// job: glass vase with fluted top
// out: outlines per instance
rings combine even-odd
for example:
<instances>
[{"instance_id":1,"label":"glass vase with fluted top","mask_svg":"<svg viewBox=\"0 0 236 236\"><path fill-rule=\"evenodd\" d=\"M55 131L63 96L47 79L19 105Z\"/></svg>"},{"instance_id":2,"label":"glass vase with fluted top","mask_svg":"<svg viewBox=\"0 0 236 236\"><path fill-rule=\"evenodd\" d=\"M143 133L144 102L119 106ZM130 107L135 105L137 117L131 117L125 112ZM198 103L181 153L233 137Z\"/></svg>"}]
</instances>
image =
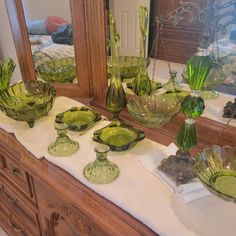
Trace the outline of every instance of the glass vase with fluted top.
<instances>
[{"instance_id":1,"label":"glass vase with fluted top","mask_svg":"<svg viewBox=\"0 0 236 236\"><path fill-rule=\"evenodd\" d=\"M190 156L189 150L197 144L196 136L195 121L203 112L205 108L204 101L201 96L201 90L208 75L212 69L213 63L206 49L200 49L198 53L189 59L187 63L187 81L191 90L190 95L186 96L181 105L181 110L185 116L185 120L178 133L176 139L176 143L179 148L175 155L170 156L162 162L158 169L168 174L175 181L177 185L189 182L194 176L193 166L194 164L194 159Z\"/></svg>"},{"instance_id":2,"label":"glass vase with fluted top","mask_svg":"<svg viewBox=\"0 0 236 236\"><path fill-rule=\"evenodd\" d=\"M109 12L109 20L110 32L111 54L111 61L112 65L111 70L111 75L110 84L108 88L106 99L106 106L108 110L114 114L113 120L118 118L119 113L123 110L126 105L126 96L123 88L122 83L120 76L119 57L119 50L120 38L119 34L117 30L116 22L112 13L113 12Z\"/></svg>"},{"instance_id":3,"label":"glass vase with fluted top","mask_svg":"<svg viewBox=\"0 0 236 236\"><path fill-rule=\"evenodd\" d=\"M133 90L134 93L139 96L146 95L150 95L151 91L151 82L148 75L147 70L146 50L146 42L148 31L148 12L147 7L141 6L139 9L139 20L140 38L139 67L139 69L134 81Z\"/></svg>"}]
</instances>

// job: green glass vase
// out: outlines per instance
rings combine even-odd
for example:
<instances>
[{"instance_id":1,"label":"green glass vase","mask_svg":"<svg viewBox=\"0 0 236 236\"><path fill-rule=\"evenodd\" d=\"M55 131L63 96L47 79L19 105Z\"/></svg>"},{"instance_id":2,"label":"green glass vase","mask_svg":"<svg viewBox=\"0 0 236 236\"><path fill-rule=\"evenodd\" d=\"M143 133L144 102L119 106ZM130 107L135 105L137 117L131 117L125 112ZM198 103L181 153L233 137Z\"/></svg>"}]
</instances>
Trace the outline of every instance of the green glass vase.
<instances>
[{"instance_id":1,"label":"green glass vase","mask_svg":"<svg viewBox=\"0 0 236 236\"><path fill-rule=\"evenodd\" d=\"M64 123L60 121L56 120L55 123L55 128L57 131L58 136L56 140L56 141L49 145L48 150L48 151L52 156L61 157L71 156L73 154L79 149L79 144L75 141L71 140L67 135L67 124Z\"/></svg>"},{"instance_id":2,"label":"green glass vase","mask_svg":"<svg viewBox=\"0 0 236 236\"><path fill-rule=\"evenodd\" d=\"M133 92L138 96L146 95L150 95L151 91L151 82L147 72L147 68L146 51L146 43L148 28L148 11L146 7L141 7L139 8L140 36L140 43L139 62L139 69L136 77L135 78L133 86Z\"/></svg>"},{"instance_id":3,"label":"green glass vase","mask_svg":"<svg viewBox=\"0 0 236 236\"><path fill-rule=\"evenodd\" d=\"M86 179L87 179L91 182L97 184L105 184L109 183L113 181L118 177L119 173L119 169L117 165L107 159L107 154L110 150L109 146L102 144L100 144L95 147L96 157L97 157L95 161L90 163L89 164L85 166L83 173Z\"/></svg>"},{"instance_id":4,"label":"green glass vase","mask_svg":"<svg viewBox=\"0 0 236 236\"><path fill-rule=\"evenodd\" d=\"M120 76L119 57L119 47L120 37L117 31L116 23L112 13L110 11L109 14L110 35L111 51L111 61L112 65L111 70L111 75L110 84L108 88L106 99L106 106L108 110L114 114L113 120L114 119L118 118L119 113L123 110L126 105L126 96L123 88L122 83Z\"/></svg>"},{"instance_id":5,"label":"green glass vase","mask_svg":"<svg viewBox=\"0 0 236 236\"><path fill-rule=\"evenodd\" d=\"M15 64L11 58L7 58L2 61L2 63L0 60L0 92L1 92L8 89L10 81L11 78L14 71L16 65Z\"/></svg>"}]
</instances>

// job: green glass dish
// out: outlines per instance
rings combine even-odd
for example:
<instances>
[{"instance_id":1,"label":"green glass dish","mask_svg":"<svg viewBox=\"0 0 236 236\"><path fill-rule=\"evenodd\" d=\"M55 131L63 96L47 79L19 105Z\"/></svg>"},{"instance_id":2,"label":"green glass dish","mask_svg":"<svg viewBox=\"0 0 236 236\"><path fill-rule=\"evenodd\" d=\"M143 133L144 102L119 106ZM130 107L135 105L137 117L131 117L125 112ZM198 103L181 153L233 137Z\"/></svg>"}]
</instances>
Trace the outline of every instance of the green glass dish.
<instances>
[{"instance_id":1,"label":"green glass dish","mask_svg":"<svg viewBox=\"0 0 236 236\"><path fill-rule=\"evenodd\" d=\"M215 195L227 201L232 201L236 203L236 147L222 147L214 145L209 148L198 154L194 167L194 171L196 175L205 186L211 192Z\"/></svg>"},{"instance_id":2,"label":"green glass dish","mask_svg":"<svg viewBox=\"0 0 236 236\"><path fill-rule=\"evenodd\" d=\"M139 57L135 56L119 56L119 61L120 75L122 80L125 79L136 77L136 76L138 72L139 66ZM112 73L112 64L111 57L109 57L108 60L108 66L107 71L108 69L108 74L111 75ZM150 63L150 59L147 59L146 64L147 62L147 68Z\"/></svg>"},{"instance_id":3,"label":"green glass dish","mask_svg":"<svg viewBox=\"0 0 236 236\"><path fill-rule=\"evenodd\" d=\"M37 66L36 67L36 71L38 76L45 81L50 82L64 83L67 82L73 82L73 80L77 77L76 70L75 58L71 57L66 57L68 58L63 58L51 60L45 62Z\"/></svg>"},{"instance_id":4,"label":"green glass dish","mask_svg":"<svg viewBox=\"0 0 236 236\"><path fill-rule=\"evenodd\" d=\"M86 179L93 183L98 184L106 184L110 183L116 179L118 177L119 173L119 168L116 164L112 162L107 159L107 154L110 150L109 146L102 144L100 144L95 147L96 156L96 160L92 162L85 166L83 173Z\"/></svg>"},{"instance_id":5,"label":"green glass dish","mask_svg":"<svg viewBox=\"0 0 236 236\"><path fill-rule=\"evenodd\" d=\"M79 132L87 130L93 126L94 124L100 120L101 120L101 114L98 112L92 110L84 106L80 107L73 107L66 111L58 114L56 116L56 121L58 122L62 122L66 124L67 124L69 130Z\"/></svg>"},{"instance_id":6,"label":"green glass dish","mask_svg":"<svg viewBox=\"0 0 236 236\"><path fill-rule=\"evenodd\" d=\"M33 80L31 81L26 81L17 83L10 86L7 90L3 91L0 95L0 109L9 117L16 120L21 121L26 121L32 129L35 120L47 115L50 109L52 108L56 94L56 90L52 86L47 83L41 81Z\"/></svg>"},{"instance_id":7,"label":"green glass dish","mask_svg":"<svg viewBox=\"0 0 236 236\"><path fill-rule=\"evenodd\" d=\"M162 84L156 81L151 81L151 91L154 91L159 89L162 88ZM127 88L128 88L132 90L133 90L134 81L130 81L126 83Z\"/></svg>"},{"instance_id":8,"label":"green glass dish","mask_svg":"<svg viewBox=\"0 0 236 236\"><path fill-rule=\"evenodd\" d=\"M115 152L123 151L127 150L131 148L139 141L140 141L145 138L144 132L142 130L136 129L122 122L118 121L114 121L109 125L105 127L94 132L93 136L93 140L100 143L105 144L109 146L111 151L117 151Z\"/></svg>"},{"instance_id":9,"label":"green glass dish","mask_svg":"<svg viewBox=\"0 0 236 236\"><path fill-rule=\"evenodd\" d=\"M161 94L163 95L141 96L133 96L129 101L127 105L127 107L128 111L133 118L146 126L151 127L159 127L163 125L169 121L172 117L173 116L180 111L181 105L178 99L174 96L170 96L167 94Z\"/></svg>"}]
</instances>

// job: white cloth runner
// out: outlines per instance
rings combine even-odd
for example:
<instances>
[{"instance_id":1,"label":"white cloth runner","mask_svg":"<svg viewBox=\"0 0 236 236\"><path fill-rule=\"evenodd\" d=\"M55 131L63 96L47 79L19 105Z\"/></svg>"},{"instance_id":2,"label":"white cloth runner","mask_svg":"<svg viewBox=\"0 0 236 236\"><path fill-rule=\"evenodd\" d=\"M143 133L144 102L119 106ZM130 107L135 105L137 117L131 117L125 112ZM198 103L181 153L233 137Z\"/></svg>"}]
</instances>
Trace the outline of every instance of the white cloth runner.
<instances>
[{"instance_id":1,"label":"white cloth runner","mask_svg":"<svg viewBox=\"0 0 236 236\"><path fill-rule=\"evenodd\" d=\"M162 236L171 236L175 235L188 236L216 236L220 235L234 236L236 231L235 217L236 205L219 199L213 195L190 202L187 204L179 200L165 187L161 181L144 168L142 164L138 159L142 156L152 156L158 153L159 150L163 150L166 147L150 140L146 139L140 142L133 148L125 152L116 153L110 152L108 158L119 166L120 170L120 175L113 183L105 185L97 185L89 183L83 176L83 170L86 164L95 159L95 153L93 150L95 144L92 140L92 136L94 131L108 124L108 121L102 121L85 134L81 136L75 133L69 135L80 143L80 149L76 154L70 157L60 158L51 157L47 152L47 147L56 137L56 132L53 127L53 124L56 114L76 105L78 106L82 104L67 98L57 97L53 109L50 111L49 116L36 121L34 126L31 130L25 122L18 122L9 119L0 112L0 127L16 135L17 139L31 152L38 158L44 156L47 160L68 172L84 184L125 210Z\"/></svg>"},{"instance_id":2,"label":"white cloth runner","mask_svg":"<svg viewBox=\"0 0 236 236\"><path fill-rule=\"evenodd\" d=\"M179 198L183 201L185 202L189 202L197 199L203 197L210 195L210 192L196 179L193 180L193 182L177 186L175 182L170 179L166 174L158 170L157 167L164 158L166 158L171 155L175 154L177 150L177 147L172 143L167 147L163 149L159 149L155 154L156 155L143 155L139 157L139 159L146 169L159 178L171 191L172 192Z\"/></svg>"}]
</instances>

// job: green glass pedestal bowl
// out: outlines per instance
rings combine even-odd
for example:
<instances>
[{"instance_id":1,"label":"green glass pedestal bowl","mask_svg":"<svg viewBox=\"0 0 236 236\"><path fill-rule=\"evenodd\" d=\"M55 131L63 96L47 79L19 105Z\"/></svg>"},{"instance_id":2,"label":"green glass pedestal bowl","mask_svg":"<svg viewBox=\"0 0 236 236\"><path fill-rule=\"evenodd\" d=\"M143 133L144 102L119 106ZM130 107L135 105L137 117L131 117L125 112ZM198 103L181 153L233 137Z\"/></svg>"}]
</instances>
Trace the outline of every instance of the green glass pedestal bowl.
<instances>
[{"instance_id":1,"label":"green glass pedestal bowl","mask_svg":"<svg viewBox=\"0 0 236 236\"><path fill-rule=\"evenodd\" d=\"M36 67L36 71L38 76L45 81L50 82L54 82L61 83L70 82L71 84L76 77L76 69L75 58L71 57L66 57L68 58L63 58L50 60L45 62L41 64Z\"/></svg>"},{"instance_id":2,"label":"green glass pedestal bowl","mask_svg":"<svg viewBox=\"0 0 236 236\"><path fill-rule=\"evenodd\" d=\"M119 59L120 69L120 73L121 79L126 79L136 77L137 73L138 73L139 65L139 57L133 56L120 56ZM109 57L108 60L108 74L111 74L112 70L112 66L111 57ZM148 58L147 61L147 67L150 63L150 61Z\"/></svg>"},{"instance_id":3,"label":"green glass pedestal bowl","mask_svg":"<svg viewBox=\"0 0 236 236\"><path fill-rule=\"evenodd\" d=\"M41 81L34 80L28 81L16 83L11 86L6 90L0 94L0 109L9 117L16 120L21 121L26 121L32 129L35 120L47 115L49 111L52 107L54 102L55 94L56 96L56 91L53 87L48 84Z\"/></svg>"},{"instance_id":4,"label":"green glass pedestal bowl","mask_svg":"<svg viewBox=\"0 0 236 236\"><path fill-rule=\"evenodd\" d=\"M176 96L171 96L167 94L161 94L163 95L141 96L133 96L129 101L127 105L127 107L128 111L133 118L148 127L159 127L163 125L169 121L172 117L173 116L180 111L181 105L181 104Z\"/></svg>"},{"instance_id":5,"label":"green glass pedestal bowl","mask_svg":"<svg viewBox=\"0 0 236 236\"><path fill-rule=\"evenodd\" d=\"M195 164L194 169L196 175L207 189L212 193L217 196L227 201L232 201L236 203L236 147L222 147L214 145L209 148L198 154Z\"/></svg>"}]
</instances>

